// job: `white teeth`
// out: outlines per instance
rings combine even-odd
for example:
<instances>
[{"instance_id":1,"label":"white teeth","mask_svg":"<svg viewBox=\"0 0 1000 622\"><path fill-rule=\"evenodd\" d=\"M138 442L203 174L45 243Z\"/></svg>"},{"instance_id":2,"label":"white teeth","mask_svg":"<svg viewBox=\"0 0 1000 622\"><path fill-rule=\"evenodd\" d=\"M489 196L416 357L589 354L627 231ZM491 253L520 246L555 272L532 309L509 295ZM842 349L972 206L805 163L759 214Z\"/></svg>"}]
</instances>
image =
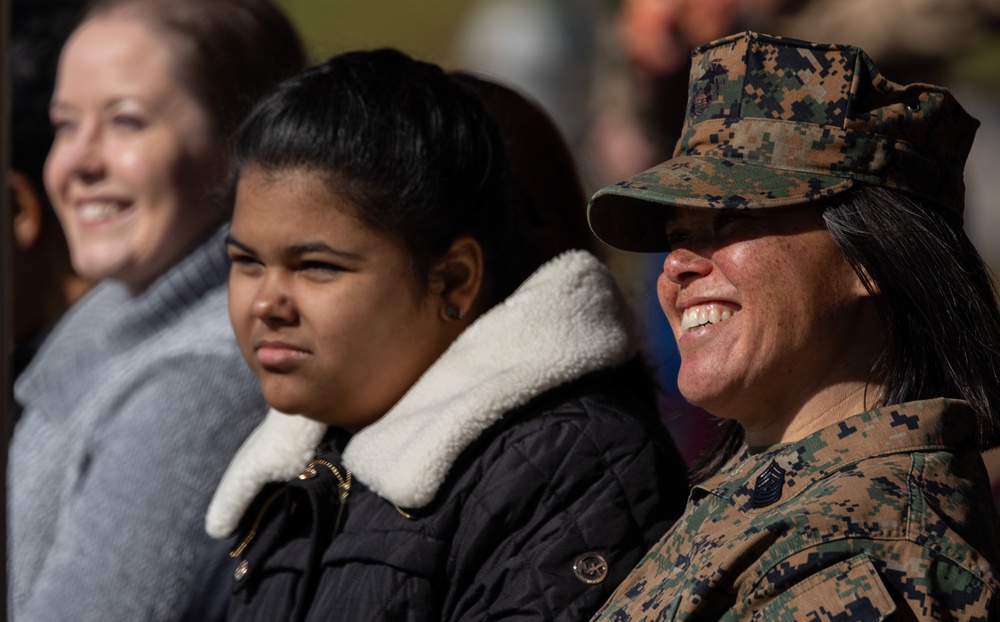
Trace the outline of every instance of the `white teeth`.
<instances>
[{"instance_id":1,"label":"white teeth","mask_svg":"<svg viewBox=\"0 0 1000 622\"><path fill-rule=\"evenodd\" d=\"M101 220L113 216L123 209L117 202L91 202L83 205L78 209L78 216L81 221L87 223Z\"/></svg>"},{"instance_id":2,"label":"white teeth","mask_svg":"<svg viewBox=\"0 0 1000 622\"><path fill-rule=\"evenodd\" d=\"M688 331L710 323L715 324L729 319L738 312L723 308L713 304L709 305L692 307L682 314L681 330Z\"/></svg>"}]
</instances>

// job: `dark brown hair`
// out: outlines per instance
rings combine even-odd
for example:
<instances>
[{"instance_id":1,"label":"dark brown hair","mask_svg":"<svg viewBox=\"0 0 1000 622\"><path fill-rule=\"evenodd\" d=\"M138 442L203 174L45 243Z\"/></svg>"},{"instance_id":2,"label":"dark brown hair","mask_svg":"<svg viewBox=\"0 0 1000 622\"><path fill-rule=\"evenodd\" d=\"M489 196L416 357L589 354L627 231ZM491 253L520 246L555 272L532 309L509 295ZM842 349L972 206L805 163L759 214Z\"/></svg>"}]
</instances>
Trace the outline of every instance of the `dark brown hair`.
<instances>
[{"instance_id":1,"label":"dark brown hair","mask_svg":"<svg viewBox=\"0 0 1000 622\"><path fill-rule=\"evenodd\" d=\"M575 159L553 119L536 103L512 88L491 80L466 72L455 72L451 76L477 94L497 127L507 153L513 175L514 200L525 202L529 233L547 260L569 249L585 249L597 255L596 239L591 232L586 217L586 196L580 180Z\"/></svg>"}]
</instances>

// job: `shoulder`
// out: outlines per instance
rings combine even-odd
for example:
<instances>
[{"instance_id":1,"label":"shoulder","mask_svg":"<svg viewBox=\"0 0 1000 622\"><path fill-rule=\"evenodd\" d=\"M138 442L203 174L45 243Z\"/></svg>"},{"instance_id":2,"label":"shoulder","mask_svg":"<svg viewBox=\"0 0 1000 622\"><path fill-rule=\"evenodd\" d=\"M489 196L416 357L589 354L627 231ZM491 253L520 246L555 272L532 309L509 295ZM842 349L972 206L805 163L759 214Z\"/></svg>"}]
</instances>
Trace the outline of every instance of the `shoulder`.
<instances>
[{"instance_id":1,"label":"shoulder","mask_svg":"<svg viewBox=\"0 0 1000 622\"><path fill-rule=\"evenodd\" d=\"M245 421L259 421L267 410L258 382L243 359L228 322L224 286L206 291L201 298L169 321L161 324L156 331L104 363L99 382L94 382L87 395L88 409L98 412L100 418L126 428L141 426L148 430L165 429L175 436L181 435L179 421L197 419L199 434L222 433L233 424L242 436L249 430Z\"/></svg>"},{"instance_id":2,"label":"shoulder","mask_svg":"<svg viewBox=\"0 0 1000 622\"><path fill-rule=\"evenodd\" d=\"M513 516L531 507L571 512L580 517L609 511L614 506L623 514L676 518L681 513L688 492L685 463L660 422L653 405L621 383L620 370L608 370L549 391L523 407L507 414L461 454L449 478L447 497L453 497L456 489L465 489L490 512L502 507Z\"/></svg>"},{"instance_id":3,"label":"shoulder","mask_svg":"<svg viewBox=\"0 0 1000 622\"><path fill-rule=\"evenodd\" d=\"M839 525L842 536L897 537L925 543L950 535L948 531L968 532L977 519L975 515L977 508L986 519L997 515L989 500L990 492L980 473L981 461L977 453L970 450L936 450L932 449L872 456L847 464L818 478L797 495L779 507L777 511L792 516L809 516L809 520L824 523L823 532Z\"/></svg>"},{"instance_id":4,"label":"shoulder","mask_svg":"<svg viewBox=\"0 0 1000 622\"><path fill-rule=\"evenodd\" d=\"M988 502L988 494L970 487L959 456L950 452L918 451L869 457L834 471L773 511L763 522L769 532L782 535L758 560L755 584L745 586L744 602L765 603L763 619L796 619L819 606L839 608L834 613L867 618L902 608L915 612L918 618L957 616L964 619L997 611L1000 584L995 561L998 536L997 515ZM960 490L964 498L960 504L941 503L943 497ZM981 512L969 512L979 505Z\"/></svg>"},{"instance_id":5,"label":"shoulder","mask_svg":"<svg viewBox=\"0 0 1000 622\"><path fill-rule=\"evenodd\" d=\"M481 445L495 446L504 450L513 446L526 455L526 460L539 463L555 461L572 453L577 461L587 457L608 464L635 460L645 450L661 459L673 464L679 474L684 472L683 462L658 417L651 386L647 385L644 377L636 378L638 366L631 363L620 367L602 370L545 392L524 406L508 413L492 430L487 430L477 448L488 457L491 453Z\"/></svg>"}]
</instances>

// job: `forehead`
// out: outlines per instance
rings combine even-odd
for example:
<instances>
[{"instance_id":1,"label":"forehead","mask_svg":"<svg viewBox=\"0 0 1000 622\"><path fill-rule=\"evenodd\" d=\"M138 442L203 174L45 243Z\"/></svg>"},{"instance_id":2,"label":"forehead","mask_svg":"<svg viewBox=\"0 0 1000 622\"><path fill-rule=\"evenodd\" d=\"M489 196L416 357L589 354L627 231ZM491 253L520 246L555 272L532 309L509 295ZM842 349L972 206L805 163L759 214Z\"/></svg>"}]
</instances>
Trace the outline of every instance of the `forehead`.
<instances>
[{"instance_id":1,"label":"forehead","mask_svg":"<svg viewBox=\"0 0 1000 622\"><path fill-rule=\"evenodd\" d=\"M233 230L252 228L275 236L280 232L319 233L329 230L343 231L350 230L356 235L367 235L374 232L356 217L353 208L346 199L331 190L320 175L307 169L292 168L273 171L251 165L242 171L238 180L233 221Z\"/></svg>"},{"instance_id":2,"label":"forehead","mask_svg":"<svg viewBox=\"0 0 1000 622\"><path fill-rule=\"evenodd\" d=\"M695 222L712 222L721 212L730 210L723 210L692 208L672 206L666 206L663 211L663 222L669 225L678 223Z\"/></svg>"},{"instance_id":3,"label":"forehead","mask_svg":"<svg viewBox=\"0 0 1000 622\"><path fill-rule=\"evenodd\" d=\"M173 57L176 52L165 36L156 33L138 18L110 15L89 19L77 28L65 46L61 55L57 86L57 92L70 88L85 89L95 92L103 88L113 88L126 94L133 92L176 90L181 85L174 68Z\"/></svg>"},{"instance_id":4,"label":"forehead","mask_svg":"<svg viewBox=\"0 0 1000 622\"><path fill-rule=\"evenodd\" d=\"M269 169L250 163L240 171L237 186L239 192L238 199L242 198L244 203L255 198L258 193L265 192L271 195L284 196L291 198L308 198L311 202L322 203L331 203L338 202L335 195L320 174L307 168L296 167L273 169Z\"/></svg>"},{"instance_id":5,"label":"forehead","mask_svg":"<svg viewBox=\"0 0 1000 622\"><path fill-rule=\"evenodd\" d=\"M709 208L666 206L663 210L663 221L669 225L676 223L712 223L722 220L729 220L735 217L751 218L760 220L794 222L819 222L822 210L819 206L812 204L803 204L792 206L758 209L736 208Z\"/></svg>"}]
</instances>

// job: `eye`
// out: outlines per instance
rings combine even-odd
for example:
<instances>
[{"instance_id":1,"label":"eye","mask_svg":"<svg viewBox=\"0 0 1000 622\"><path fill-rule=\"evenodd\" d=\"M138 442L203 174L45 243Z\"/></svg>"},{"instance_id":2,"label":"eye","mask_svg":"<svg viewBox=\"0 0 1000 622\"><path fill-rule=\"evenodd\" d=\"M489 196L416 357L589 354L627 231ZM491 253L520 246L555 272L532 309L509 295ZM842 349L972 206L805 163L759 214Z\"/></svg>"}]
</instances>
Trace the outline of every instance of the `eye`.
<instances>
[{"instance_id":1,"label":"eye","mask_svg":"<svg viewBox=\"0 0 1000 622\"><path fill-rule=\"evenodd\" d=\"M253 256L238 252L230 251L229 256L233 269L238 270L243 273L250 273L263 267L263 264Z\"/></svg>"},{"instance_id":2,"label":"eye","mask_svg":"<svg viewBox=\"0 0 1000 622\"><path fill-rule=\"evenodd\" d=\"M316 260L305 260L299 264L298 269L303 271L321 273L330 273L330 274L342 271L342 267L332 263Z\"/></svg>"},{"instance_id":3,"label":"eye","mask_svg":"<svg viewBox=\"0 0 1000 622\"><path fill-rule=\"evenodd\" d=\"M716 221L719 228L748 219L749 215L745 211L727 210L719 215Z\"/></svg>"},{"instance_id":4,"label":"eye","mask_svg":"<svg viewBox=\"0 0 1000 622\"><path fill-rule=\"evenodd\" d=\"M673 228L668 227L666 233L667 240L671 247L674 247L683 243L690 239L690 233L687 229Z\"/></svg>"},{"instance_id":5,"label":"eye","mask_svg":"<svg viewBox=\"0 0 1000 622\"><path fill-rule=\"evenodd\" d=\"M75 124L69 120L64 118L52 118L50 122L53 130L56 135L66 133L74 128Z\"/></svg>"},{"instance_id":6,"label":"eye","mask_svg":"<svg viewBox=\"0 0 1000 622\"><path fill-rule=\"evenodd\" d=\"M146 120L134 115L118 113L112 117L112 123L117 127L126 130L142 130L146 125Z\"/></svg>"}]
</instances>

